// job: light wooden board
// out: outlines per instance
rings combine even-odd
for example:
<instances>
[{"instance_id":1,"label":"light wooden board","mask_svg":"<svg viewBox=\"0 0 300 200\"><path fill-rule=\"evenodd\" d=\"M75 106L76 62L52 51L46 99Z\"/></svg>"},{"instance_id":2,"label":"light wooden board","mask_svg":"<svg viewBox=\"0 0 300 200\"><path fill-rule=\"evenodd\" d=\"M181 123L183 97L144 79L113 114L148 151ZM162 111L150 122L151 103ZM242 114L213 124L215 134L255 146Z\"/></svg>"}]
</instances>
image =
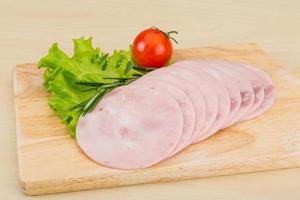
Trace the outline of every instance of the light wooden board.
<instances>
[{"instance_id":1,"label":"light wooden board","mask_svg":"<svg viewBox=\"0 0 300 200\"><path fill-rule=\"evenodd\" d=\"M196 58L216 58L243 62L255 65L265 70L274 80L278 98L272 109L259 118L238 124L222 131L205 141L191 146L177 155L151 168L131 171L125 170L117 170L103 167L89 160L80 150L73 139L69 138L66 128L61 124L59 119L54 112L50 110L47 104L47 95L43 89L42 70L37 70L34 64L26 64L18 65L14 71L14 89L16 113L19 170L21 187L26 194L32 195L74 191L101 188L147 183L179 180L269 170L296 167L300 166L300 70L284 68L275 62L255 44L242 44L224 47L212 47L176 50L173 60Z\"/></svg>"}]
</instances>

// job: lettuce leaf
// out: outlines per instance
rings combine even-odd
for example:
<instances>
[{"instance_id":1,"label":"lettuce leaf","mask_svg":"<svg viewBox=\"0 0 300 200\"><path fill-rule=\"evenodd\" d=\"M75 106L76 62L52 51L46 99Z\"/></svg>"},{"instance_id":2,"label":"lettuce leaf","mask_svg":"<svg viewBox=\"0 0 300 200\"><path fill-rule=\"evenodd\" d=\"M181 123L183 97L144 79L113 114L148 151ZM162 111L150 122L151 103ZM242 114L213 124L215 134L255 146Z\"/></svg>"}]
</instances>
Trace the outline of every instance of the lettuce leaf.
<instances>
[{"instance_id":1,"label":"lettuce leaf","mask_svg":"<svg viewBox=\"0 0 300 200\"><path fill-rule=\"evenodd\" d=\"M66 124L69 130L71 137L75 138L76 134L75 132L77 123L82 111L71 109L80 103L89 99L95 95L96 91L94 90L86 90L86 87L75 83L80 82L96 82L109 83L113 81L105 78L109 77L128 78L132 77L132 74L139 73L132 68L133 62L131 58L131 53L130 49L124 50L116 50L110 55L98 48L94 48L92 45L92 38L85 39L82 37L74 40L74 55L70 57L59 48L57 43L52 44L47 55L41 58L38 64L38 68L45 68L44 75L44 89L51 94L48 101L50 108L57 112L63 123Z\"/></svg>"}]
</instances>

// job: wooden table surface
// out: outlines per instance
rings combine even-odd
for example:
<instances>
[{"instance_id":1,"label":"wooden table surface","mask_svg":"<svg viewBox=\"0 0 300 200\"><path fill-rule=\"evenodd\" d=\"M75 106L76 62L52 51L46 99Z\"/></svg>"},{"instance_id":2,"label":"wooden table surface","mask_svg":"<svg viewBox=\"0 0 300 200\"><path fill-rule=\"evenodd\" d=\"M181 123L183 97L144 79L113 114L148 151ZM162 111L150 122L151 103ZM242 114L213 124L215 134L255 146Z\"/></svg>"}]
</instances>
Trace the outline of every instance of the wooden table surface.
<instances>
[{"instance_id":1,"label":"wooden table surface","mask_svg":"<svg viewBox=\"0 0 300 200\"><path fill-rule=\"evenodd\" d=\"M35 62L46 53L52 41L57 41L63 49L70 52L72 48L71 38L92 35L96 44L106 50L111 51L115 48L125 48L132 42L134 35L144 28L155 25L165 30L177 30L180 34L176 37L180 43L175 48L195 47L250 42L256 42L276 59L287 67L300 67L300 0L246 0L236 1L232 0L172 1L154 0L150 1L142 0L138 1L124 0L117 1L75 0L71 1L65 0L40 1L32 0L0 0L0 131L0 199L8 200L35 199L81 199L172 199L248 199L300 199L299 181L300 177L300 169L295 169L258 173L175 182L99 190L33 197L26 197L19 189L16 156L15 117L13 100L11 71L13 66L18 63Z\"/></svg>"}]
</instances>

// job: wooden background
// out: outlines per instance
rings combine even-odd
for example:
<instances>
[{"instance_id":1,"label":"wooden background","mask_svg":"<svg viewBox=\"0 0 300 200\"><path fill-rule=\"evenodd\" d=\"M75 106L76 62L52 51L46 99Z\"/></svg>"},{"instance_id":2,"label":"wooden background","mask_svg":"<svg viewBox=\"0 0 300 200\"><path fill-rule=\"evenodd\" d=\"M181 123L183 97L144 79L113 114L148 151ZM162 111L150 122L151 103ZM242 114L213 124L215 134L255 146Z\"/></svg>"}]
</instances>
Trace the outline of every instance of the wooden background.
<instances>
[{"instance_id":1,"label":"wooden background","mask_svg":"<svg viewBox=\"0 0 300 200\"><path fill-rule=\"evenodd\" d=\"M286 67L300 67L300 0L246 0L236 1L232 0L172 1L153 0L149 1L144 0L136 1L124 0L120 1L72 0L74 1L60 0L45 1L27 0L20 1L12 0L0 0L0 114L0 199L10 200L21 199L130 199L251 199L300 199L299 185L300 175L300 169L287 170L222 177L158 184L137 186L63 194L35 197L26 197L19 191L16 156L15 119L14 115L11 70L16 63L33 62L37 61L40 56L45 54L51 42L56 41L66 50L70 52L72 48L71 39L82 35L93 35L96 44L109 51L118 48L127 47L137 32L144 28L154 25L166 30L174 29L180 32L177 38L180 43L177 47L179 48L229 44L247 42L256 42Z\"/></svg>"}]
</instances>

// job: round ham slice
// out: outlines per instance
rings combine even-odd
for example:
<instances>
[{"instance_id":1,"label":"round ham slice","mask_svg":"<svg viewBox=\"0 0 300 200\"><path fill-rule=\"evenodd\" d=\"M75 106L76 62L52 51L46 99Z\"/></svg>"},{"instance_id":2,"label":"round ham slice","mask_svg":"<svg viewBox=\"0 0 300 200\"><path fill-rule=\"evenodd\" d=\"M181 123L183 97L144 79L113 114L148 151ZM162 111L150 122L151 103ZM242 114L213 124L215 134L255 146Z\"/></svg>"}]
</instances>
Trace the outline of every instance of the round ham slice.
<instances>
[{"instance_id":1,"label":"round ham slice","mask_svg":"<svg viewBox=\"0 0 300 200\"><path fill-rule=\"evenodd\" d=\"M208 61L200 61L199 63L199 67L202 66L202 70L203 70L209 74L222 83L223 83L227 90L229 94L230 98L230 112L225 123L222 128L225 128L231 125L237 112L238 112L241 105L241 98L240 91L238 87L232 79L231 77L223 73L219 70L214 67L214 62Z\"/></svg>"},{"instance_id":2,"label":"round ham slice","mask_svg":"<svg viewBox=\"0 0 300 200\"><path fill-rule=\"evenodd\" d=\"M169 67L165 68L161 68L150 73L143 77L143 78L152 77L156 77L163 80L167 81L178 88L182 89L188 96L191 100L195 110L196 114L196 124L195 124L193 133L189 139L186 144L189 144L194 141L195 138L203 128L205 126L207 112L209 110L213 112L215 111L211 109L210 109L217 100L216 96L212 95L211 96L211 102L207 104L202 94L195 85L195 81L194 83L190 78L191 77L178 76L176 72L173 72L173 68L172 67ZM212 112L213 117L215 117L217 111L216 111L214 116Z\"/></svg>"},{"instance_id":3,"label":"round ham slice","mask_svg":"<svg viewBox=\"0 0 300 200\"><path fill-rule=\"evenodd\" d=\"M265 81L265 88L271 85L272 89L272 81L268 80L268 76L260 70L249 65L244 64L236 62L232 62L219 60L213 60L207 59L205 60L198 60L199 64L201 64L205 66L209 65L215 68L222 73L230 75L231 73L233 79L235 78L240 80L241 84L241 87L245 87L247 82L252 88L252 92L246 91L248 92L242 91L247 88L241 88L242 105L240 109L238 114L233 117L231 121L225 126L229 126L238 121L243 121L247 119L250 119L256 116L262 114L263 112L254 113L263 103L265 94L264 89L263 81ZM271 105L272 100L268 103L264 105ZM274 95L270 99L275 99ZM252 113L255 115L248 117ZM265 110L266 110L270 107L266 107Z\"/></svg>"},{"instance_id":4,"label":"round ham slice","mask_svg":"<svg viewBox=\"0 0 300 200\"><path fill-rule=\"evenodd\" d=\"M145 86L140 86L135 85L131 86L120 87L107 94L98 104L94 110L79 119L76 130L76 139L80 147L90 158L96 162L106 166L121 169L132 169L145 168L153 165L165 159L174 149L180 138L183 127L183 117L179 106L175 99L167 93Z\"/></svg>"},{"instance_id":5,"label":"round ham slice","mask_svg":"<svg viewBox=\"0 0 300 200\"><path fill-rule=\"evenodd\" d=\"M248 114L251 109L252 108L255 101L255 96L253 88L248 78L247 79L248 74L241 70L236 70L240 67L234 67L235 63L230 63L225 61L215 60L207 60L211 62L211 65L225 75L229 76L235 84L239 88L240 92L241 100L241 105L238 111L231 120L231 123L227 123L227 126L230 126L235 123L239 121Z\"/></svg>"},{"instance_id":6,"label":"round ham slice","mask_svg":"<svg viewBox=\"0 0 300 200\"><path fill-rule=\"evenodd\" d=\"M189 145L204 140L223 128L231 125L236 122L257 117L269 109L274 102L276 97L274 85L270 77L263 71L247 64L217 60L207 59L203 60L190 60L180 61L165 68L158 69L147 74L129 85L120 87L107 94L98 104L92 112L80 117L76 129L76 139L80 147L86 155L96 162L105 166L120 169L137 169L149 167L172 156Z\"/></svg>"},{"instance_id":7,"label":"round ham slice","mask_svg":"<svg viewBox=\"0 0 300 200\"><path fill-rule=\"evenodd\" d=\"M218 101L218 110L215 119L212 124L207 130L200 132L198 136L194 141L193 143L196 143L201 141L209 137L216 132L222 127L224 126L225 121L226 121L230 111L230 99L229 94L225 87L223 86L221 82L214 78L210 75L202 70L199 66L199 65L198 61L188 60L184 60L186 61L181 61L174 64L171 67L179 73L189 73L185 75L190 78L194 73L196 79L198 80L198 84L197 86L203 87L202 83L206 83L209 85L209 89L212 89L212 92L216 94ZM208 101L210 100L209 98Z\"/></svg>"},{"instance_id":8,"label":"round ham slice","mask_svg":"<svg viewBox=\"0 0 300 200\"><path fill-rule=\"evenodd\" d=\"M202 134L208 131L212 124L215 122L218 112L219 105L217 96L214 89L215 86L211 84L207 81L202 81L200 85L199 77L194 73L190 70L186 70L184 66L186 66L181 64L181 61L169 66L169 73L171 74L178 79L180 78L189 79L190 83L191 81L197 90L201 93L204 100L205 106L206 107L205 112L205 120L202 129L197 129L195 133L192 138L192 143L195 143L195 141L198 141Z\"/></svg>"},{"instance_id":9,"label":"round ham slice","mask_svg":"<svg viewBox=\"0 0 300 200\"><path fill-rule=\"evenodd\" d=\"M223 65L223 68L230 69L237 74L238 74L249 82L252 88L254 96L254 101L252 105L249 109L245 114L239 121L244 121L245 117L247 117L249 114L254 112L262 103L264 99L265 94L264 92L262 83L260 79L256 73L248 68L244 67L241 63L232 62L220 61L215 61L216 64L220 69Z\"/></svg>"},{"instance_id":10,"label":"round ham slice","mask_svg":"<svg viewBox=\"0 0 300 200\"><path fill-rule=\"evenodd\" d=\"M269 75L264 72L264 71L254 67L250 65L244 64L240 64L244 67L254 72L259 78L261 82L263 87L264 97L263 102L253 111L245 117L244 116L243 120L249 120L254 118L257 117L265 112L274 104L276 97L275 89L274 84L272 80L269 76Z\"/></svg>"},{"instance_id":11,"label":"round ham slice","mask_svg":"<svg viewBox=\"0 0 300 200\"><path fill-rule=\"evenodd\" d=\"M206 116L209 110L211 110L210 107L213 107L212 103L217 102L217 97L213 95L210 97L212 101L213 102L207 104L204 99L204 93L198 90L196 86L195 87L196 82L190 79L190 77L186 77L176 73L176 69L175 72L172 67L168 67L166 68L162 68L158 70L154 71L143 77L156 77L170 82L170 83L178 88L182 89L190 98L194 107L196 115L196 122L194 128L193 133L189 139L186 144L189 144L194 141L195 138L200 131L202 131L205 123L207 121ZM209 98L207 94L207 99Z\"/></svg>"},{"instance_id":12,"label":"round ham slice","mask_svg":"<svg viewBox=\"0 0 300 200\"><path fill-rule=\"evenodd\" d=\"M177 102L180 106L183 117L183 130L180 139L175 148L170 154L170 156L171 156L177 153L190 144L190 139L193 133L196 118L195 109L192 102L186 93L181 90L166 80L163 80L159 79L159 76L147 76L147 75L137 80L132 83L134 85L144 85L153 88L162 92L165 92L172 96ZM158 70L155 74L157 74Z\"/></svg>"},{"instance_id":13,"label":"round ham slice","mask_svg":"<svg viewBox=\"0 0 300 200\"><path fill-rule=\"evenodd\" d=\"M223 127L225 123L230 112L230 99L228 91L225 88L221 83L215 83L218 82L211 77L208 79L211 79L210 82L216 82L214 83L216 86L215 91L217 95L218 101L218 112L216 118L214 122L205 133L204 131L200 136L194 143L196 143L208 138L209 137L215 133ZM209 78L205 75L204 74L203 76L204 72L196 72L196 70L194 71L197 73L198 73L199 80L201 80L205 78Z\"/></svg>"}]
</instances>

